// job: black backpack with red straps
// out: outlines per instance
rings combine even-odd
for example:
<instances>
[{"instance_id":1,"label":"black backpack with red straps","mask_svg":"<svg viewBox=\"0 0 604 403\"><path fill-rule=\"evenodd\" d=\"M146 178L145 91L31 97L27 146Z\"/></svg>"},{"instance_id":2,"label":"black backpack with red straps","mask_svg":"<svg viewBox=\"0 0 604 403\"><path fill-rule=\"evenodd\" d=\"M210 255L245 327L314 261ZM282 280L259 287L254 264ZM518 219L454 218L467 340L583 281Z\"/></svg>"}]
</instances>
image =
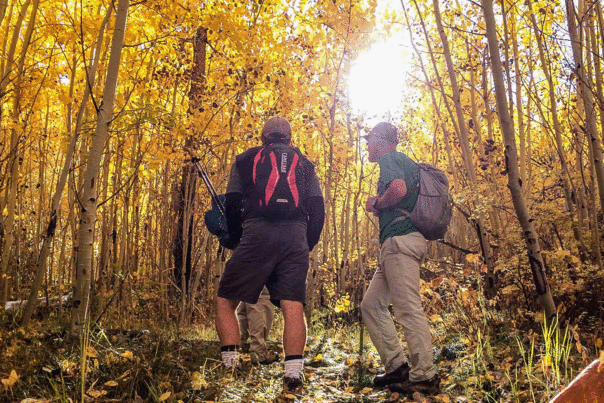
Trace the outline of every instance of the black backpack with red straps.
<instances>
[{"instance_id":1,"label":"black backpack with red straps","mask_svg":"<svg viewBox=\"0 0 604 403\"><path fill-rule=\"evenodd\" d=\"M253 148L237 157L237 166L245 186L247 195L245 210L246 217L263 217L271 219L297 219L305 216L302 211L302 202L307 196L308 182L313 168L312 164L300 151L297 147L280 143L272 143L267 145Z\"/></svg>"}]
</instances>

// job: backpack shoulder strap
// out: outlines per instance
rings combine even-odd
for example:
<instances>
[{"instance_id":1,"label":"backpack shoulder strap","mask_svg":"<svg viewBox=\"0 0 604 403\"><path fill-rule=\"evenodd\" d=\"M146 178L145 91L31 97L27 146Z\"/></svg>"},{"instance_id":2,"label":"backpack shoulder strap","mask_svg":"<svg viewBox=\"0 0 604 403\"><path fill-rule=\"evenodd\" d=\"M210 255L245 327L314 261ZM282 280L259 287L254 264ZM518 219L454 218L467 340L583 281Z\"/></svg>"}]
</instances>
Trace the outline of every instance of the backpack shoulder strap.
<instances>
[{"instance_id":1,"label":"backpack shoulder strap","mask_svg":"<svg viewBox=\"0 0 604 403\"><path fill-rule=\"evenodd\" d=\"M235 163L238 170L241 178L244 184L248 184L253 183L255 175L256 157L261 154L265 147L263 146L259 146L257 147L253 147L238 155L237 155Z\"/></svg>"}]
</instances>

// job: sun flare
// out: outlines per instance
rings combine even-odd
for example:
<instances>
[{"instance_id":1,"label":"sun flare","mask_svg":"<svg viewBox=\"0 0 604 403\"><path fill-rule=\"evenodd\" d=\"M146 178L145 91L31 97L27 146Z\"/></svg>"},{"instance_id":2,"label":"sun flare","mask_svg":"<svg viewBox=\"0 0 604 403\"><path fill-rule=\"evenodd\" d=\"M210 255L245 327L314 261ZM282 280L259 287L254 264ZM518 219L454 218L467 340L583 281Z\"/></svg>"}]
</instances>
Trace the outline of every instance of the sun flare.
<instances>
[{"instance_id":1,"label":"sun flare","mask_svg":"<svg viewBox=\"0 0 604 403\"><path fill-rule=\"evenodd\" d=\"M407 73L410 69L409 58L409 53L399 38L392 37L383 42L373 44L368 52L363 54L352 63L349 79L349 92L352 108L358 113L364 113L368 118L382 116L388 114L395 114L399 108L405 94Z\"/></svg>"}]
</instances>

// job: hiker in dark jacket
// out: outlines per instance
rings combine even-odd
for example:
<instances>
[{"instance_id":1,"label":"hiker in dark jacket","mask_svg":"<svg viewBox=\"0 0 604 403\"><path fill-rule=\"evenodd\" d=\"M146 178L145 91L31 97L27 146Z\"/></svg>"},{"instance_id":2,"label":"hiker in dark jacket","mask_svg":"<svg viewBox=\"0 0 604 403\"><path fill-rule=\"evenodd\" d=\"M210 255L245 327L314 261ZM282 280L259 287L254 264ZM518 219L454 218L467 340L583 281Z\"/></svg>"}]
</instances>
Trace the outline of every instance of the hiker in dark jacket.
<instances>
[{"instance_id":1,"label":"hiker in dark jacket","mask_svg":"<svg viewBox=\"0 0 604 403\"><path fill-rule=\"evenodd\" d=\"M237 366L240 337L239 327L235 311L240 301L255 304L265 284L274 305L281 308L284 319L283 343L285 356L285 369L284 390L290 392L298 391L302 385L303 354L306 341L306 324L303 309L310 252L319 241L324 221L324 204L321 188L312 163L296 148L291 146L291 128L289 122L281 117L270 117L261 131L262 146L252 148L237 156L228 181L225 207L230 238L234 249L233 254L226 264L220 282L216 300L216 326L221 346L223 364L227 368Z\"/></svg>"},{"instance_id":2,"label":"hiker in dark jacket","mask_svg":"<svg viewBox=\"0 0 604 403\"><path fill-rule=\"evenodd\" d=\"M411 221L401 210L411 212L418 198L419 182L419 171L416 163L403 153L396 151L398 140L397 129L391 123L382 122L375 126L365 138L368 142L369 162L379 162L380 170L378 185L378 195L369 197L366 203L367 211L379 217L381 247L377 269L364 297L361 306L363 321L385 367L386 373L375 377L374 382L375 387L388 387L391 391L408 394L418 391L425 394L437 394L440 381L433 364L430 329L422 307L419 289L420 269L426 254L427 242ZM396 321L401 324L408 345L410 366L405 360L402 345L397 333L394 321L388 308L391 303Z\"/></svg>"}]
</instances>

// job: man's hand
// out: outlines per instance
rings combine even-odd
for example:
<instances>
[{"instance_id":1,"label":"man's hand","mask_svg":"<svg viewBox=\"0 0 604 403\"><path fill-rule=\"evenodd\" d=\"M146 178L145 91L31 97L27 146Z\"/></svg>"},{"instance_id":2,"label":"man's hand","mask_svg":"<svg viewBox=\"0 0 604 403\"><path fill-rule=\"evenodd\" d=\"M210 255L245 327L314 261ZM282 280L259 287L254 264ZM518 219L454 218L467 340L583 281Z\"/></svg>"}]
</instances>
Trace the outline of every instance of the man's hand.
<instances>
[{"instance_id":1,"label":"man's hand","mask_svg":"<svg viewBox=\"0 0 604 403\"><path fill-rule=\"evenodd\" d=\"M375 202L379 197L380 196L372 196L368 198L366 204L366 210L371 213L375 216L378 216L380 211L373 207Z\"/></svg>"}]
</instances>

